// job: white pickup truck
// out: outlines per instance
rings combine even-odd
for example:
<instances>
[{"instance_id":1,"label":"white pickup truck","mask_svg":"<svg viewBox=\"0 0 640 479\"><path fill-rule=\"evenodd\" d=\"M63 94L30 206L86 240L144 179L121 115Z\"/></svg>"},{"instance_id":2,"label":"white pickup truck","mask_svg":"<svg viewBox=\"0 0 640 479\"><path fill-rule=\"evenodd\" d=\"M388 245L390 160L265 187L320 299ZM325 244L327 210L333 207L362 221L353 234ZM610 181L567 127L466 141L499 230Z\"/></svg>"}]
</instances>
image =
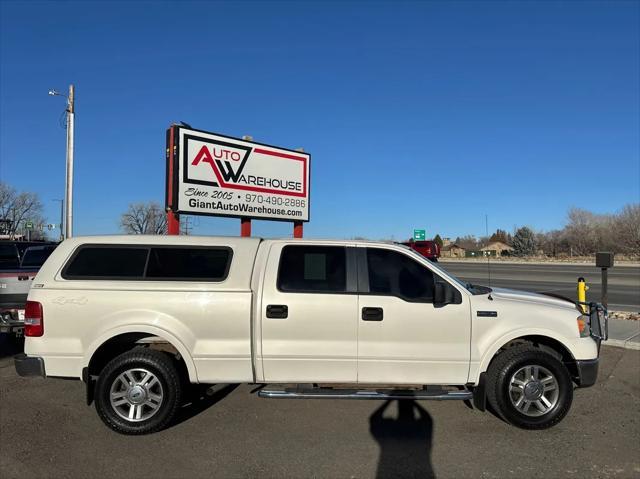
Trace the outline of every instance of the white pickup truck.
<instances>
[{"instance_id":1,"label":"white pickup truck","mask_svg":"<svg viewBox=\"0 0 640 479\"><path fill-rule=\"evenodd\" d=\"M94 400L98 414L107 425L120 433L139 434L157 431L171 423L188 383L264 383L259 396L279 398L317 398L470 400L483 411L487 399L497 413L514 426L532 429L547 428L559 422L570 409L574 388L594 385L597 375L600 340L606 335L606 311L594 303L586 315L570 300L536 294L465 284L406 246L379 242L175 236L103 236L66 239L47 260L32 283L25 314L25 353L14 358L18 374L82 379L86 384L88 405Z\"/></svg>"}]
</instances>

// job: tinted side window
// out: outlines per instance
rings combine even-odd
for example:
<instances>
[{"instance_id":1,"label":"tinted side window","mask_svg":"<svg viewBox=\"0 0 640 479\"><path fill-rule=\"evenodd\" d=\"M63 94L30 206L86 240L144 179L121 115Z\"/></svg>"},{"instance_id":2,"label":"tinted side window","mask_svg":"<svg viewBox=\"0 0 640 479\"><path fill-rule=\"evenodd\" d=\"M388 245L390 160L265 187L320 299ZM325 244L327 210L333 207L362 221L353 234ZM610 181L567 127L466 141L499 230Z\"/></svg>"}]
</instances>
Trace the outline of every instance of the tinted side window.
<instances>
[{"instance_id":1,"label":"tinted side window","mask_svg":"<svg viewBox=\"0 0 640 479\"><path fill-rule=\"evenodd\" d=\"M290 292L316 292L337 293L346 291L346 251L345 247L329 246L302 246L292 245L283 247L278 274L278 290Z\"/></svg>"},{"instance_id":2,"label":"tinted side window","mask_svg":"<svg viewBox=\"0 0 640 479\"><path fill-rule=\"evenodd\" d=\"M151 248L146 278L151 279L187 279L217 281L221 281L227 278L232 254L230 248Z\"/></svg>"},{"instance_id":3,"label":"tinted side window","mask_svg":"<svg viewBox=\"0 0 640 479\"><path fill-rule=\"evenodd\" d=\"M129 279L141 279L143 276L147 257L148 249L144 248L102 247L94 247L88 246L80 249L62 273L64 279L86 279L95 278L116 279L120 278Z\"/></svg>"},{"instance_id":4,"label":"tinted side window","mask_svg":"<svg viewBox=\"0 0 640 479\"><path fill-rule=\"evenodd\" d=\"M432 272L409 257L401 253L390 250L367 248L367 258L370 294L395 295L408 301L433 302L434 277Z\"/></svg>"},{"instance_id":5,"label":"tinted side window","mask_svg":"<svg viewBox=\"0 0 640 479\"><path fill-rule=\"evenodd\" d=\"M28 248L23 256L21 266L24 267L38 267L42 266L51 253L54 251L55 247L51 246L52 247L44 247Z\"/></svg>"},{"instance_id":6,"label":"tinted side window","mask_svg":"<svg viewBox=\"0 0 640 479\"><path fill-rule=\"evenodd\" d=\"M18 250L14 244L0 244L0 269L9 269L18 268L19 264Z\"/></svg>"}]
</instances>

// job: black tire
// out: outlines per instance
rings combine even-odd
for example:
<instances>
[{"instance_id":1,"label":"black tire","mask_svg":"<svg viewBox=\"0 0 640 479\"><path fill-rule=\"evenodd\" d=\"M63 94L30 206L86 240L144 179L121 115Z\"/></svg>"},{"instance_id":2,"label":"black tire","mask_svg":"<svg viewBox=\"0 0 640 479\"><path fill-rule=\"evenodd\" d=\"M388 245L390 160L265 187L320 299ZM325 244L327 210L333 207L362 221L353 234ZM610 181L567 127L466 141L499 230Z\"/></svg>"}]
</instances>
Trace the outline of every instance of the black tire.
<instances>
[{"instance_id":1,"label":"black tire","mask_svg":"<svg viewBox=\"0 0 640 479\"><path fill-rule=\"evenodd\" d=\"M507 422L517 427L525 429L545 429L554 426L564 418L570 409L573 397L573 385L569 372L564 364L555 356L531 345L519 345L500 353L491 364L487 373L487 398L491 407ZM538 370L545 370L553 376L557 387L557 393L552 392L546 393L555 396L555 401L548 401L553 405L548 407L540 401L527 400L535 396L541 389L536 390L542 383L534 384L527 391L533 393L527 397L524 392L526 387L522 387L523 408L528 405L531 411L526 414L516 407L520 392L510 393L511 381L515 374L528 366L538 366ZM540 403L547 412L542 412L534 403ZM530 414L541 414L534 417Z\"/></svg>"},{"instance_id":2,"label":"black tire","mask_svg":"<svg viewBox=\"0 0 640 479\"><path fill-rule=\"evenodd\" d=\"M156 432L168 426L173 419L179 407L182 394L182 383L177 369L172 359L165 353L145 348L136 348L118 356L108 363L100 374L96 384L95 395L95 407L100 418L109 427L120 434L138 435ZM139 408L146 415L152 414L147 418L131 419L125 418L121 414L132 406ZM124 393L127 388L126 383L120 380L126 374L140 382L128 383L131 387L136 386L138 390L131 393ZM112 388L120 389L114 394L125 394L119 401L128 401L117 407L113 405L111 400ZM136 404L130 403L131 398L143 400L148 394L151 398L152 391L157 399L150 406L151 400ZM152 385L153 390L142 385L146 376L154 378Z\"/></svg>"}]
</instances>

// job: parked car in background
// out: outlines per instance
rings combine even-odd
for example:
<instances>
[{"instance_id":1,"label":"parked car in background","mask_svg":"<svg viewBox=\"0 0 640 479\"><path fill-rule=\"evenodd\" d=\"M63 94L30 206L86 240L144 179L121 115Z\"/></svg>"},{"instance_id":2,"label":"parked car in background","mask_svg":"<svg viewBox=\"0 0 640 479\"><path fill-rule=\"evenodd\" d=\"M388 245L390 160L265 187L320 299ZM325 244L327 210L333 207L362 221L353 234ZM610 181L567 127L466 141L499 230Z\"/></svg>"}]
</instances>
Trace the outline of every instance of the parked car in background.
<instances>
[{"instance_id":1,"label":"parked car in background","mask_svg":"<svg viewBox=\"0 0 640 479\"><path fill-rule=\"evenodd\" d=\"M29 290L33 279L50 254L55 250L57 243L11 241L2 241L0 245L0 333L9 333L20 334L24 326L24 310Z\"/></svg>"},{"instance_id":2,"label":"parked car in background","mask_svg":"<svg viewBox=\"0 0 640 479\"><path fill-rule=\"evenodd\" d=\"M440 247L436 242L427 240L417 241L412 239L401 244L409 247L433 262L437 262L440 255Z\"/></svg>"},{"instance_id":3,"label":"parked car in background","mask_svg":"<svg viewBox=\"0 0 640 479\"><path fill-rule=\"evenodd\" d=\"M20 263L20 251L15 241L0 241L0 270L13 269L18 268Z\"/></svg>"},{"instance_id":4,"label":"parked car in background","mask_svg":"<svg viewBox=\"0 0 640 479\"><path fill-rule=\"evenodd\" d=\"M20 262L20 268L24 270L36 268L39 269L57 246L57 244L47 244L43 245L33 245L25 249Z\"/></svg>"}]
</instances>

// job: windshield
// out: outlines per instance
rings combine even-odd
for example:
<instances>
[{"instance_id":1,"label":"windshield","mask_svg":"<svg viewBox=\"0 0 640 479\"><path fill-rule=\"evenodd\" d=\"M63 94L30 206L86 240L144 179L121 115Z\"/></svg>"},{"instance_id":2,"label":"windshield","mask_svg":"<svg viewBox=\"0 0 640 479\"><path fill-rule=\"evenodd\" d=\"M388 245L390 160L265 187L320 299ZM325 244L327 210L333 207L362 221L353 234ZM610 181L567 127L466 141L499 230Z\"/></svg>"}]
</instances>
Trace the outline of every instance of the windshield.
<instances>
[{"instance_id":1,"label":"windshield","mask_svg":"<svg viewBox=\"0 0 640 479\"><path fill-rule=\"evenodd\" d=\"M434 262L430 262L431 267L437 271L444 274L447 277L451 279L474 295L478 295L487 294L493 290L490 287L475 285L471 283L463 281L444 269ZM420 254L411 249L405 246L411 252L419 255Z\"/></svg>"},{"instance_id":2,"label":"windshield","mask_svg":"<svg viewBox=\"0 0 640 479\"><path fill-rule=\"evenodd\" d=\"M47 247L45 248L28 248L25 252L23 257L21 267L41 267L48 257L52 252L54 248Z\"/></svg>"}]
</instances>

